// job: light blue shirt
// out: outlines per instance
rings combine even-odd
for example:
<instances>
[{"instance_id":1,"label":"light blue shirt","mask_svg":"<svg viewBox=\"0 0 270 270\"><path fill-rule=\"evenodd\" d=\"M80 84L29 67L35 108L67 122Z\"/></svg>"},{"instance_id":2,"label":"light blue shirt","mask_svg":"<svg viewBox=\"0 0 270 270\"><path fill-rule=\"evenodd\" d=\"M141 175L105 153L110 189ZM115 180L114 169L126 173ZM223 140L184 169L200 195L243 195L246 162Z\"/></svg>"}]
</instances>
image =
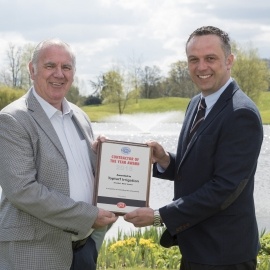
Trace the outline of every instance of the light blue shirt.
<instances>
[{"instance_id":1,"label":"light blue shirt","mask_svg":"<svg viewBox=\"0 0 270 270\"><path fill-rule=\"evenodd\" d=\"M205 97L204 96L205 100L207 106L205 114L205 119L209 113L214 105L217 101L221 95L225 90L227 87L233 80L234 79L230 78L229 79L224 86L223 86L216 92L212 94ZM201 96L202 97L203 97L202 93Z\"/></svg>"}]
</instances>

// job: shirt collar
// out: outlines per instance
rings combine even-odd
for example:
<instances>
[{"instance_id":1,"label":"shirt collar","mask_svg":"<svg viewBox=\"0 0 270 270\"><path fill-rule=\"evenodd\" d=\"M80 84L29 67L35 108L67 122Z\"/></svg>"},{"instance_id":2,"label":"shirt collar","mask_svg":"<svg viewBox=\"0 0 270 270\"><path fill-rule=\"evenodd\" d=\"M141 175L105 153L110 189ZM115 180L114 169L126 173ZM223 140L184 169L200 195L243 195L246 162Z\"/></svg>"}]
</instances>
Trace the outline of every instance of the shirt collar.
<instances>
[{"instance_id":1,"label":"shirt collar","mask_svg":"<svg viewBox=\"0 0 270 270\"><path fill-rule=\"evenodd\" d=\"M51 119L56 112L60 112L58 110L41 97L38 95L34 88L33 89L33 94L38 101L45 112L48 118ZM72 109L71 109L69 104L65 97L62 102L62 104L63 112L60 111L63 115L68 114L72 117L73 113Z\"/></svg>"},{"instance_id":2,"label":"shirt collar","mask_svg":"<svg viewBox=\"0 0 270 270\"><path fill-rule=\"evenodd\" d=\"M234 80L230 77L228 81L216 92L208 96L204 97L205 99L206 104L208 109L209 109L214 105L221 95L225 90L229 84ZM202 93L201 96L202 97L203 97Z\"/></svg>"}]
</instances>

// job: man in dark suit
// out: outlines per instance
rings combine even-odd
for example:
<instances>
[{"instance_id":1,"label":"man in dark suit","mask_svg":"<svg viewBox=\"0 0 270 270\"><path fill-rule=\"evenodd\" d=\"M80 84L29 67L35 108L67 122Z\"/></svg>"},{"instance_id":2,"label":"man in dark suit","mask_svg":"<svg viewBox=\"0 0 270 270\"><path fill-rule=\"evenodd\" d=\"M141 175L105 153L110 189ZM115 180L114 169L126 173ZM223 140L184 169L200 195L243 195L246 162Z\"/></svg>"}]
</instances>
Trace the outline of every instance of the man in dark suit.
<instances>
[{"instance_id":1,"label":"man in dark suit","mask_svg":"<svg viewBox=\"0 0 270 270\"><path fill-rule=\"evenodd\" d=\"M52 39L41 42L35 49L29 67L30 74L33 81L33 87L22 97L9 105L0 112L0 183L2 190L0 209L0 270L96 270L97 253L103 241L107 226L118 219L113 213L100 209L93 205L93 200L95 181L95 170L97 141L95 141L94 136L89 118L80 108L66 100L65 96L69 90L74 78L76 67L76 58L69 45L59 40Z\"/></svg>"},{"instance_id":2,"label":"man in dark suit","mask_svg":"<svg viewBox=\"0 0 270 270\"><path fill-rule=\"evenodd\" d=\"M182 256L180 269L198 270L213 269L225 270L236 269L256 269L256 259L259 248L259 241L253 196L254 186L254 178L259 154L263 138L263 130L260 115L255 105L231 77L230 73L233 63L234 57L231 51L229 35L216 27L208 26L195 30L190 36L186 44L186 51L189 71L192 79L202 93L192 98L188 106L180 135L176 154L166 152L161 145L154 141L149 141L148 144L153 147L153 176L174 181L174 198L173 202L157 210L149 208L140 208L125 215L125 220L133 223L136 227L165 224L167 229L161 238L161 244L167 247L177 244L180 249ZM198 109L204 112L199 121L195 120ZM206 102L203 106L199 104L202 99Z\"/></svg>"}]
</instances>

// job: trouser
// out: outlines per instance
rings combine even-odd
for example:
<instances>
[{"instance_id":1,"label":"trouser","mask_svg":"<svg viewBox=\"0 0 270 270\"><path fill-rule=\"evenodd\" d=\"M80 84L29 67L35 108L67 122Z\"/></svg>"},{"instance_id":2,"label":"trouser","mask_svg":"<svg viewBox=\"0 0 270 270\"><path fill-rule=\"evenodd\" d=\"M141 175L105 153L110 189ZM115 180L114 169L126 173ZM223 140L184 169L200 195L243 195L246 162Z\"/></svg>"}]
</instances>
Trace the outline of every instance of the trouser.
<instances>
[{"instance_id":1,"label":"trouser","mask_svg":"<svg viewBox=\"0 0 270 270\"><path fill-rule=\"evenodd\" d=\"M84 245L78 248L74 248L73 251L73 259L72 264L70 270L96 270L96 266L98 254L96 249L96 245L94 240L90 237L89 237Z\"/></svg>"},{"instance_id":2,"label":"trouser","mask_svg":"<svg viewBox=\"0 0 270 270\"><path fill-rule=\"evenodd\" d=\"M257 263L256 259L250 261L232 265L209 265L193 263L188 262L183 258L181 259L180 270L256 270L256 267Z\"/></svg>"}]
</instances>

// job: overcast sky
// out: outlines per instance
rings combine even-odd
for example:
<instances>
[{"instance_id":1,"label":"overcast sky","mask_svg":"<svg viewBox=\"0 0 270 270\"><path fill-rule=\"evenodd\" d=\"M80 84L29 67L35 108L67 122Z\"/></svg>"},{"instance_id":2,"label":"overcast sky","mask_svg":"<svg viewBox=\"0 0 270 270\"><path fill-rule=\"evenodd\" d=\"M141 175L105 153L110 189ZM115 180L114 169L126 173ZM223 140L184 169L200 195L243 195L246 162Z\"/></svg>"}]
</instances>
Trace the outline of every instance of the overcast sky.
<instances>
[{"instance_id":1,"label":"overcast sky","mask_svg":"<svg viewBox=\"0 0 270 270\"><path fill-rule=\"evenodd\" d=\"M147 65L151 66L156 65L166 74L171 63L185 59L184 47L189 34L199 27L205 25L211 25L219 27L228 32L232 40L244 46L250 44L257 49L261 58L270 58L270 0L217 0L213 1L199 0L41 0L0 0L0 68L6 65L6 52L9 42L20 46L30 42L35 45L42 40L53 37L61 38L72 46L77 56L77 76L86 83L85 93L90 94L91 88L87 82L96 78L100 74L106 71L116 63L126 63L132 59L139 60L143 67Z\"/></svg>"}]
</instances>

